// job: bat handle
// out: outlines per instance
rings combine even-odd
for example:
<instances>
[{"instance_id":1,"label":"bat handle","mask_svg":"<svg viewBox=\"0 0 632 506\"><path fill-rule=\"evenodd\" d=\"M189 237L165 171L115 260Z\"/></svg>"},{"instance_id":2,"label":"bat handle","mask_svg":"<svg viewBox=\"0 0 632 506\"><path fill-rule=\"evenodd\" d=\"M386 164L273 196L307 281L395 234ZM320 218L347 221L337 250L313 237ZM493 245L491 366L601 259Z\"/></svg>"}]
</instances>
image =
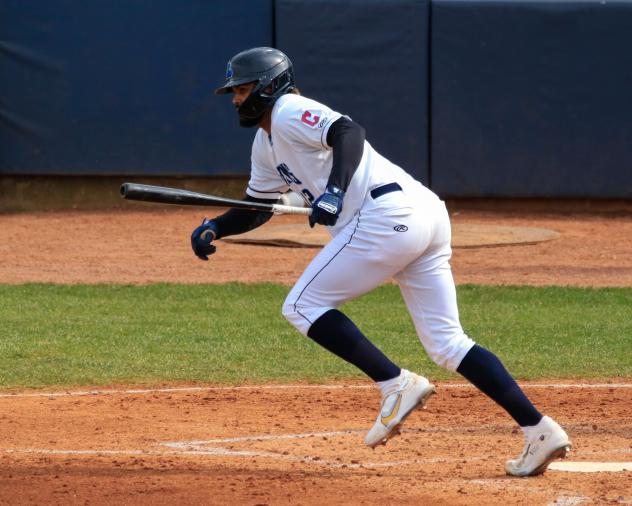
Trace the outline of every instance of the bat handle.
<instances>
[{"instance_id":1,"label":"bat handle","mask_svg":"<svg viewBox=\"0 0 632 506\"><path fill-rule=\"evenodd\" d=\"M312 207L302 207L290 206L278 204L272 204L272 211L276 214L289 214L304 215L308 216L312 214Z\"/></svg>"}]
</instances>

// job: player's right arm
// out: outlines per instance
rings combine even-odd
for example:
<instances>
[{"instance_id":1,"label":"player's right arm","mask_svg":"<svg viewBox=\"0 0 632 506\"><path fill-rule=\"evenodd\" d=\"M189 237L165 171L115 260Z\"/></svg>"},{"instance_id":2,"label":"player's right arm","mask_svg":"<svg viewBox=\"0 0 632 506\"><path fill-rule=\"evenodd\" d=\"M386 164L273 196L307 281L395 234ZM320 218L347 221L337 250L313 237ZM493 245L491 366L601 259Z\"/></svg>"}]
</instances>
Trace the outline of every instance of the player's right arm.
<instances>
[{"instance_id":1,"label":"player's right arm","mask_svg":"<svg viewBox=\"0 0 632 506\"><path fill-rule=\"evenodd\" d=\"M216 249L212 242L223 237L244 233L254 229L266 223L272 216L273 212L233 208L211 220L205 218L200 225L192 232L191 241L193 252L202 260L208 260L208 255L214 253ZM264 133L261 129L257 134L253 143L251 162L251 174L245 196L243 200L255 202L270 203L277 203L282 194L289 188L281 179L262 146Z\"/></svg>"}]
</instances>

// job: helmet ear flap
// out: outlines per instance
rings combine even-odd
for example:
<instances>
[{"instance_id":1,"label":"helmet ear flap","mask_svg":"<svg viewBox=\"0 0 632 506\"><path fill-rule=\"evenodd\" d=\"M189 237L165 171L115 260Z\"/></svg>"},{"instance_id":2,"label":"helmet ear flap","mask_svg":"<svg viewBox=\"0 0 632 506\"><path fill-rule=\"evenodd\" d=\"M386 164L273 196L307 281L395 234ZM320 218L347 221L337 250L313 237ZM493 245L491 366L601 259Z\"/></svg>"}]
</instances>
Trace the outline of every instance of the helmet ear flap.
<instances>
[{"instance_id":1,"label":"helmet ear flap","mask_svg":"<svg viewBox=\"0 0 632 506\"><path fill-rule=\"evenodd\" d=\"M275 99L282 95L291 91L294 87L293 78L291 69L287 69L287 70L273 79L269 84L259 91L260 96Z\"/></svg>"},{"instance_id":2,"label":"helmet ear flap","mask_svg":"<svg viewBox=\"0 0 632 506\"><path fill-rule=\"evenodd\" d=\"M275 95L274 94L276 88L274 80L272 83L262 89L259 93L259 95L263 98L271 98Z\"/></svg>"}]
</instances>

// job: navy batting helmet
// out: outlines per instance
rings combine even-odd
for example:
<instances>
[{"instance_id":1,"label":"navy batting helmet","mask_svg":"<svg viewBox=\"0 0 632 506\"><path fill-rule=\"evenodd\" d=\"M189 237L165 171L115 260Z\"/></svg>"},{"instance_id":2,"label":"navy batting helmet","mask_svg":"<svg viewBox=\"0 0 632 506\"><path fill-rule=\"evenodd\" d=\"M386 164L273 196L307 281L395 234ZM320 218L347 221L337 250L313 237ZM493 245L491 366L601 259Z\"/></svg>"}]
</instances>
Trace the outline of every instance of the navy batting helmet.
<instances>
[{"instance_id":1,"label":"navy batting helmet","mask_svg":"<svg viewBox=\"0 0 632 506\"><path fill-rule=\"evenodd\" d=\"M257 125L268 107L272 107L278 98L294 89L293 69L291 61L284 53L276 49L267 47L258 47L243 51L232 57L228 63L226 73L224 85L215 90L215 94L226 94L232 92L232 87L255 82L255 86L249 96L238 109L241 126L249 127Z\"/></svg>"}]
</instances>

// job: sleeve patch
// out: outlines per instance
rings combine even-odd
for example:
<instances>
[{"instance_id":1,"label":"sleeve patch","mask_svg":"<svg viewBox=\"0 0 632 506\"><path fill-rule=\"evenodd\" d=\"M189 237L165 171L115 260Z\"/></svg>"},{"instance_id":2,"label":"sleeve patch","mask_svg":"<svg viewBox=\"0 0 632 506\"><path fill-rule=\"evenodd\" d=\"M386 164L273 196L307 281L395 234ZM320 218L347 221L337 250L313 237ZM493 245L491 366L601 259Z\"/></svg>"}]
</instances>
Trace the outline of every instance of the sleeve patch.
<instances>
[{"instance_id":1,"label":"sleeve patch","mask_svg":"<svg viewBox=\"0 0 632 506\"><path fill-rule=\"evenodd\" d=\"M302 113L301 122L313 128L321 128L324 126L326 118L321 119L321 112L314 112L307 110Z\"/></svg>"}]
</instances>

